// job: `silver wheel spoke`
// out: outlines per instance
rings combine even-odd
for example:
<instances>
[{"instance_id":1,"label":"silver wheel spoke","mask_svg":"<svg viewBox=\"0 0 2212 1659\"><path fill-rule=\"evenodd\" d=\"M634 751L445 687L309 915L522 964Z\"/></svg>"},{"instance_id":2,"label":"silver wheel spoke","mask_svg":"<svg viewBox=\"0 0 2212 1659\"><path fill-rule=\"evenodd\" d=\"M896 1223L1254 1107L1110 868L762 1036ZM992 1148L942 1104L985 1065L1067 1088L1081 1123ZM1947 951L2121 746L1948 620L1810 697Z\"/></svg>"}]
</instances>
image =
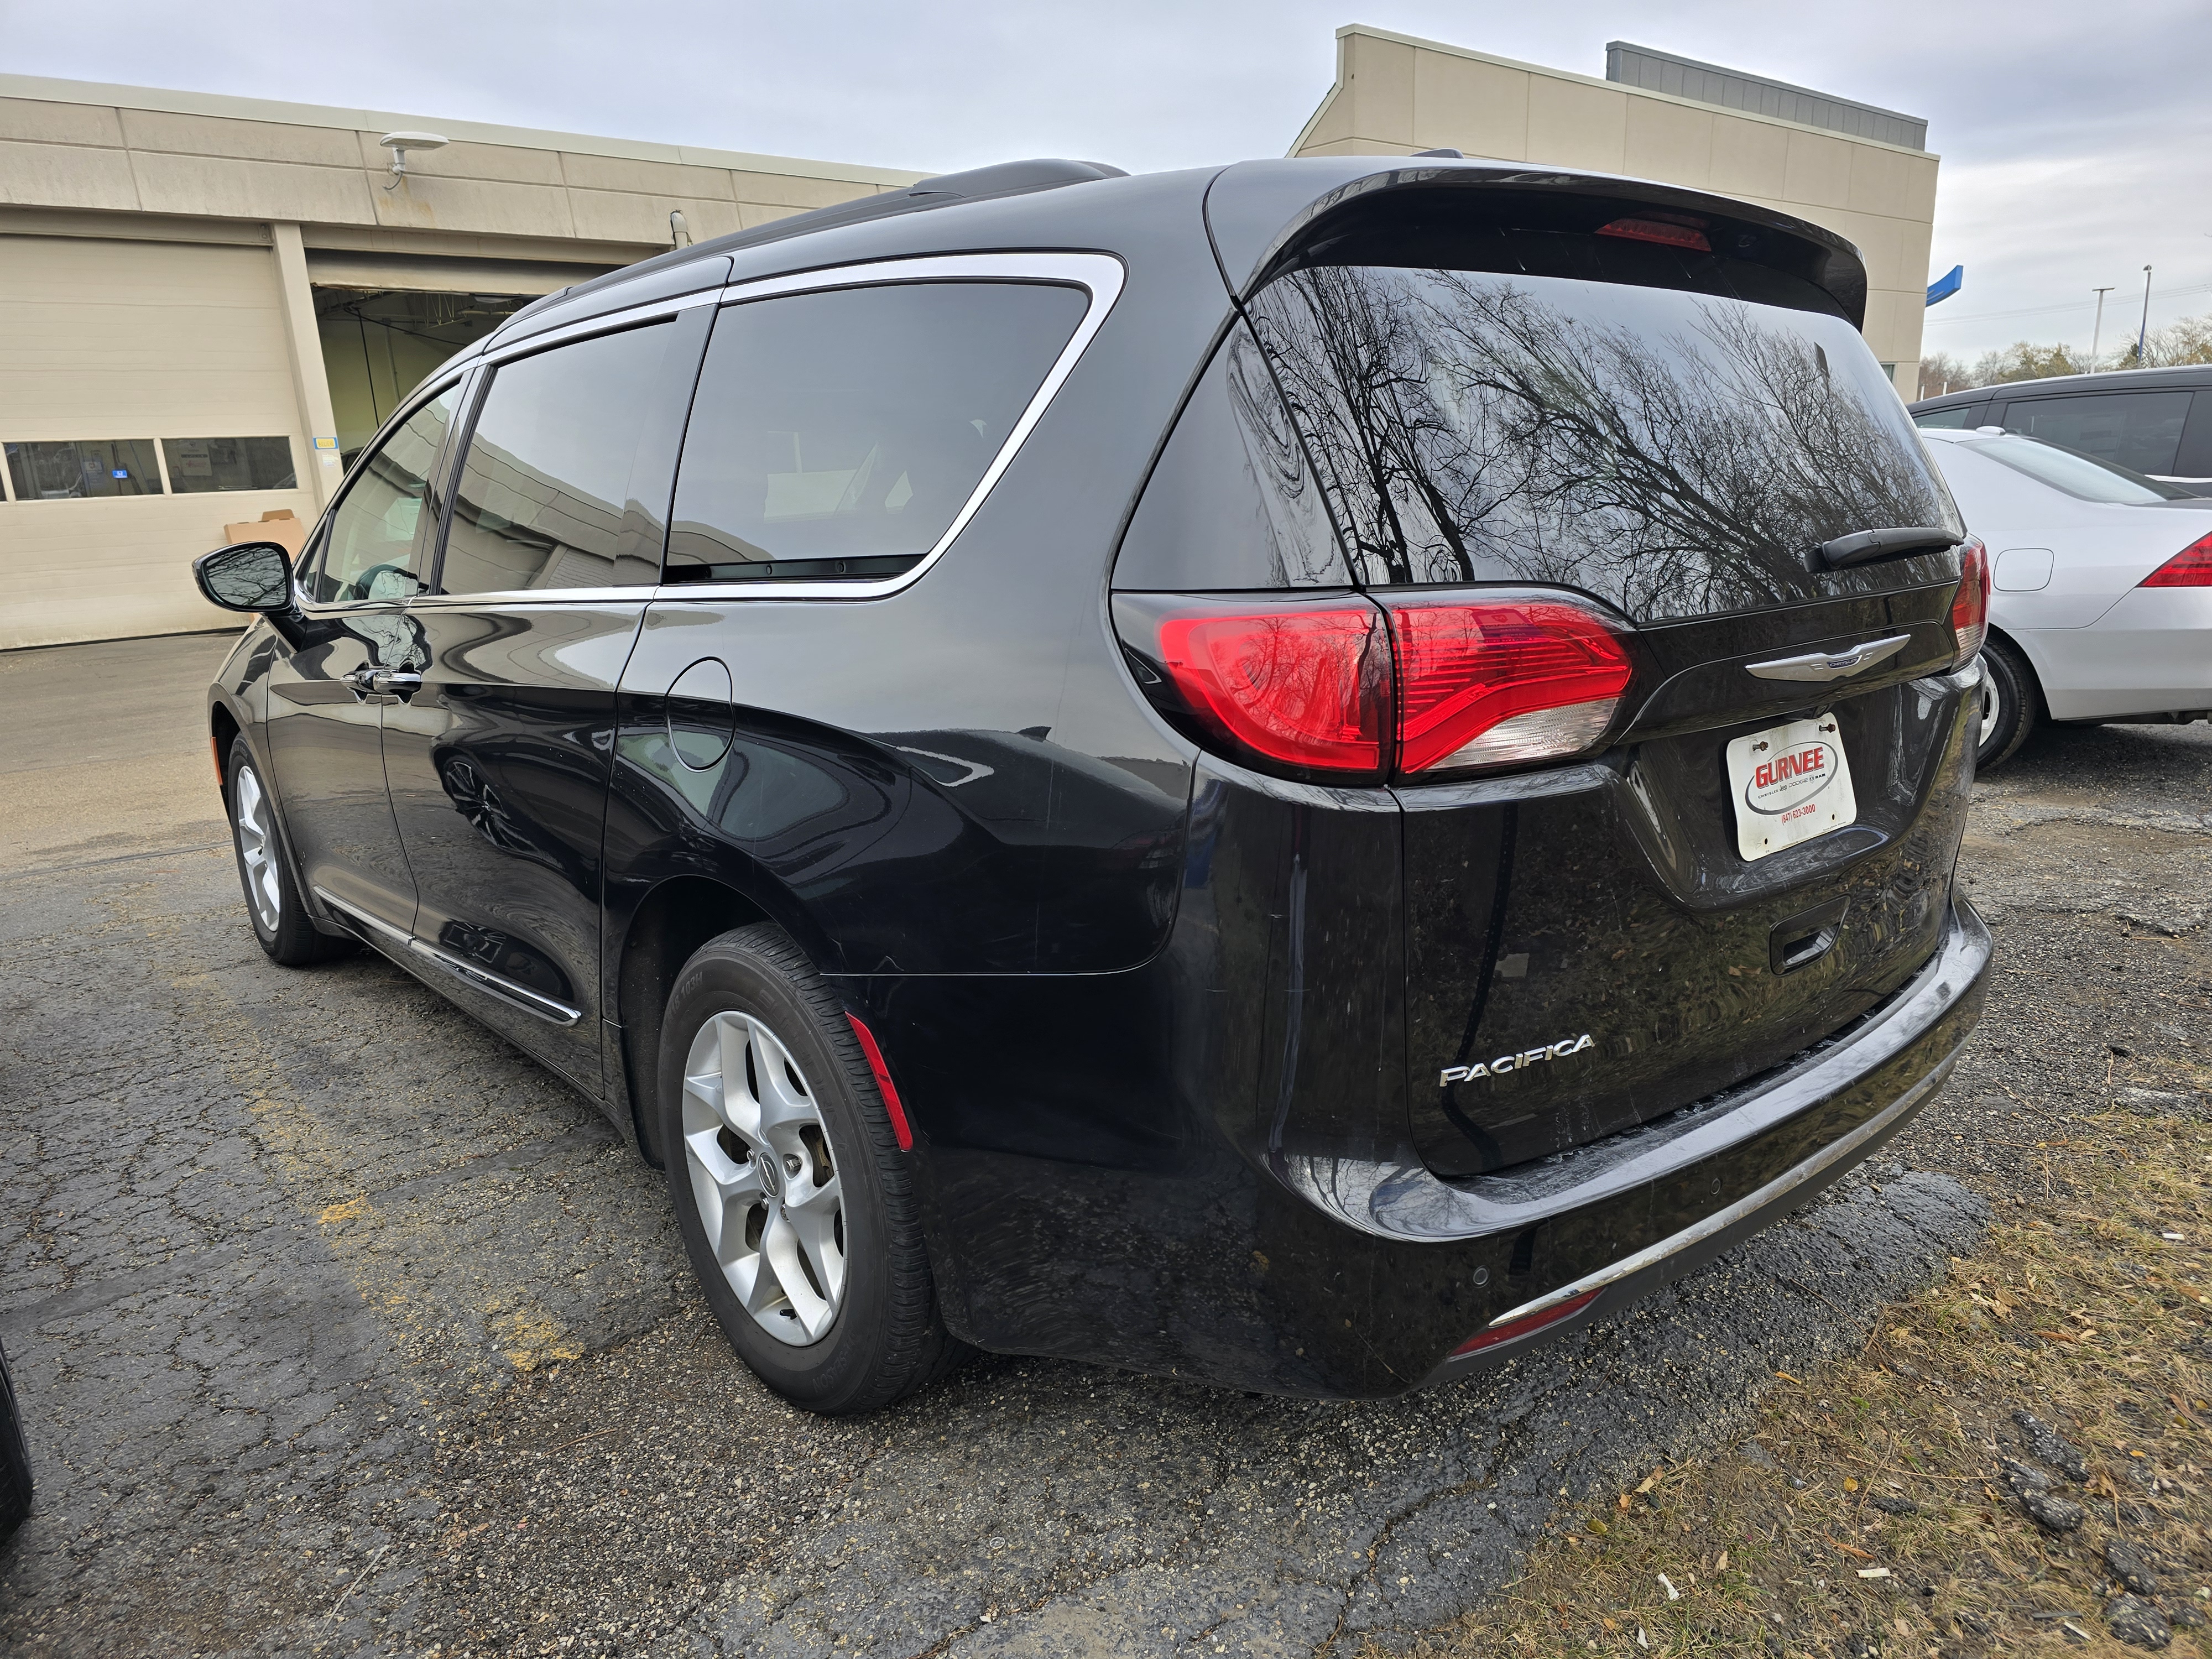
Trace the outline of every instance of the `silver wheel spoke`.
<instances>
[{"instance_id":1,"label":"silver wheel spoke","mask_svg":"<svg viewBox=\"0 0 2212 1659\"><path fill-rule=\"evenodd\" d=\"M252 768L242 767L234 788L234 818L249 900L264 930L274 933L281 918L282 892L276 860L276 850L272 843L269 804Z\"/></svg>"},{"instance_id":2,"label":"silver wheel spoke","mask_svg":"<svg viewBox=\"0 0 2212 1659\"><path fill-rule=\"evenodd\" d=\"M755 1322L780 1340L798 1346L826 1335L837 1315L847 1276L842 1183L820 1109L804 1073L781 1038L758 1017L733 1010L713 1015L699 1025L688 1052L684 1074L682 1118L684 1153L704 1237L729 1286Z\"/></svg>"}]
</instances>

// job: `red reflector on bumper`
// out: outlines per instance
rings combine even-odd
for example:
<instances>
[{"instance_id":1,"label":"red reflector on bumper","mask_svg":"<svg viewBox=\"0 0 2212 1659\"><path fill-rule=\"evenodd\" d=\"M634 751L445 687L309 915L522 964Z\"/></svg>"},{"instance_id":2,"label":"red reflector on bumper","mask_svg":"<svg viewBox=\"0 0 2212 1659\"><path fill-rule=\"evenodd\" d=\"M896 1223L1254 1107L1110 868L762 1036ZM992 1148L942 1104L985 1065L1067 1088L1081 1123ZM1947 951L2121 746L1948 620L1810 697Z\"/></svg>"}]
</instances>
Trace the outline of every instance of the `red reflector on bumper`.
<instances>
[{"instance_id":1,"label":"red reflector on bumper","mask_svg":"<svg viewBox=\"0 0 2212 1659\"><path fill-rule=\"evenodd\" d=\"M879 1048L871 1030L859 1018L848 1012L848 1018L878 1085L899 1147L902 1151L911 1151L914 1143L912 1131L897 1091L890 1076Z\"/></svg>"},{"instance_id":2,"label":"red reflector on bumper","mask_svg":"<svg viewBox=\"0 0 2212 1659\"><path fill-rule=\"evenodd\" d=\"M1462 1344L1454 1351L1453 1358L1464 1357L1561 1322L1594 1301L1601 1291L1593 1290L1507 1324L1490 1327Z\"/></svg>"}]
</instances>

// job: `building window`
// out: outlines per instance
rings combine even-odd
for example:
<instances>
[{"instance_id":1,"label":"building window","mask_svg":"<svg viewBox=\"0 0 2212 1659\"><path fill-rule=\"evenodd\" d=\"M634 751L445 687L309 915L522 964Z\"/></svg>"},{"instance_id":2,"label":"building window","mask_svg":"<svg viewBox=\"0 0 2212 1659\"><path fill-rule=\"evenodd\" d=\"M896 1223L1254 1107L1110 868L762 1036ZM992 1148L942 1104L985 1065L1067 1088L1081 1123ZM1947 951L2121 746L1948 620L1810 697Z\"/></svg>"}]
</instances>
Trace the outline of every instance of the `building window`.
<instances>
[{"instance_id":1,"label":"building window","mask_svg":"<svg viewBox=\"0 0 2212 1659\"><path fill-rule=\"evenodd\" d=\"M21 501L109 496L160 495L162 491L153 440L9 442L3 447L16 499Z\"/></svg>"},{"instance_id":2,"label":"building window","mask_svg":"<svg viewBox=\"0 0 2212 1659\"><path fill-rule=\"evenodd\" d=\"M289 438L270 437L161 439L171 493L181 494L220 491L284 489L297 488Z\"/></svg>"}]
</instances>

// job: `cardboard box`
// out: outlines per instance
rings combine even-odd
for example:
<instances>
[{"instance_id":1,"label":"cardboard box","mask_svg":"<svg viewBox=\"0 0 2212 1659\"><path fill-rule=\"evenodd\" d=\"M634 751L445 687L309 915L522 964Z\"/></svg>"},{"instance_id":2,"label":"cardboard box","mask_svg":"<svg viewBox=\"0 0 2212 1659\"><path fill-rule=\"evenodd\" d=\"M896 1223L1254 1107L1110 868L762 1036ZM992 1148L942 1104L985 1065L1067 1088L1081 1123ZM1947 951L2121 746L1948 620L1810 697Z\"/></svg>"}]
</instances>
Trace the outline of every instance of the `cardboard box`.
<instances>
[{"instance_id":1,"label":"cardboard box","mask_svg":"<svg viewBox=\"0 0 2212 1659\"><path fill-rule=\"evenodd\" d=\"M295 559L304 548L307 527L291 509L276 509L264 513L259 520L227 524L224 527L225 544L254 541L270 541L285 546Z\"/></svg>"}]
</instances>

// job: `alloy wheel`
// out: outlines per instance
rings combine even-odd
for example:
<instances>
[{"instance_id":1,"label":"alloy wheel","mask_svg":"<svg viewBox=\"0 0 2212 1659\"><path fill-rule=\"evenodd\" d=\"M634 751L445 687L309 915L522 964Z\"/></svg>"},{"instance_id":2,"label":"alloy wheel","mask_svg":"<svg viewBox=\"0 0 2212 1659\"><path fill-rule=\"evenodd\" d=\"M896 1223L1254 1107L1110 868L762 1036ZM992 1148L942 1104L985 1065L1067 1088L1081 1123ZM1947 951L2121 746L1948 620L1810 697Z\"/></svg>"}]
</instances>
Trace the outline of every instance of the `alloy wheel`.
<instances>
[{"instance_id":1,"label":"alloy wheel","mask_svg":"<svg viewBox=\"0 0 2212 1659\"><path fill-rule=\"evenodd\" d=\"M264 933L275 933L282 914L281 888L269 801L252 767L240 768L234 788L234 816L248 894Z\"/></svg>"},{"instance_id":2,"label":"alloy wheel","mask_svg":"<svg viewBox=\"0 0 2212 1659\"><path fill-rule=\"evenodd\" d=\"M682 1114L684 1151L700 1218L714 1259L742 1304L763 1330L788 1345L806 1346L827 1334L836 1316L846 1282L846 1238L843 1202L836 1160L814 1093L784 1042L757 1017L732 1010L714 1015L702 1025L690 1043L685 1065Z\"/></svg>"}]
</instances>

